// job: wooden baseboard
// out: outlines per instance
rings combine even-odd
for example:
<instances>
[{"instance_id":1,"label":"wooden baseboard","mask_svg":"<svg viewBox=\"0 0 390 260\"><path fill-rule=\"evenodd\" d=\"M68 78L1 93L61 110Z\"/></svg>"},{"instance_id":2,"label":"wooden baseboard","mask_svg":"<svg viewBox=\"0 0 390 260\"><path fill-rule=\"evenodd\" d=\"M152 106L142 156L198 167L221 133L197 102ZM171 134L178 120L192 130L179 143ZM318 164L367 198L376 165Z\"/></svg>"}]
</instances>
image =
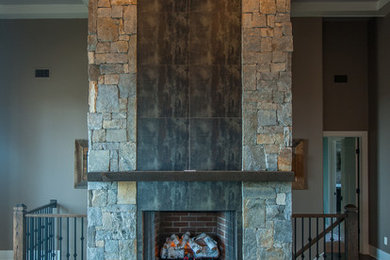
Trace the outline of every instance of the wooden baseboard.
<instances>
[{"instance_id":1,"label":"wooden baseboard","mask_svg":"<svg viewBox=\"0 0 390 260\"><path fill-rule=\"evenodd\" d=\"M370 245L370 256L371 256L378 260L389 260L390 258L390 254L382 250Z\"/></svg>"}]
</instances>

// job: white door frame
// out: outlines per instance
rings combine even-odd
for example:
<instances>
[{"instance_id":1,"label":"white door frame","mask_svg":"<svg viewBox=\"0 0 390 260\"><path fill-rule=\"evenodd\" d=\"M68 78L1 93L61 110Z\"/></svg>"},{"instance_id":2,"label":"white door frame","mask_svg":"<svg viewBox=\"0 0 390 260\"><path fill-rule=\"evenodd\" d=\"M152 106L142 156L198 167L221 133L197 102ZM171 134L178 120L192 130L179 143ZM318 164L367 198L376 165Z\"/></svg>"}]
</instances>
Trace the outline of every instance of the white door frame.
<instances>
[{"instance_id":1,"label":"white door frame","mask_svg":"<svg viewBox=\"0 0 390 260\"><path fill-rule=\"evenodd\" d=\"M360 154L361 158L360 179L360 217L360 253L365 254L369 254L369 192L368 169L368 131L324 131L323 134L324 137L358 137L361 139L361 143L360 147L361 149Z\"/></svg>"}]
</instances>

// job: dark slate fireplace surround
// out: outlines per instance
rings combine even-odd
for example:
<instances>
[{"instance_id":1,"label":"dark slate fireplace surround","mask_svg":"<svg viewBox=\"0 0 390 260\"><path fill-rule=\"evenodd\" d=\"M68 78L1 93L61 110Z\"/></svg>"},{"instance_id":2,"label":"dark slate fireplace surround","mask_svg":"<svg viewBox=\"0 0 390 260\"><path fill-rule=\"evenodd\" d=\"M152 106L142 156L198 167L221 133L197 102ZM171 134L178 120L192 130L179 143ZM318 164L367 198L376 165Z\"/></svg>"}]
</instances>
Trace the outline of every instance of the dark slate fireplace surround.
<instances>
[{"instance_id":1,"label":"dark slate fireplace surround","mask_svg":"<svg viewBox=\"0 0 390 260\"><path fill-rule=\"evenodd\" d=\"M153 227L156 215L168 212L207 212L211 213L226 212L231 221L229 237L224 244L224 259L291 259L291 182L294 176L291 172L291 71L290 64L292 39L289 0L248 0L244 1L184 0L141 0L90 0L88 48L89 68L89 106L88 125L89 133L88 178L88 259L154 259L155 254Z\"/></svg>"}]
</instances>

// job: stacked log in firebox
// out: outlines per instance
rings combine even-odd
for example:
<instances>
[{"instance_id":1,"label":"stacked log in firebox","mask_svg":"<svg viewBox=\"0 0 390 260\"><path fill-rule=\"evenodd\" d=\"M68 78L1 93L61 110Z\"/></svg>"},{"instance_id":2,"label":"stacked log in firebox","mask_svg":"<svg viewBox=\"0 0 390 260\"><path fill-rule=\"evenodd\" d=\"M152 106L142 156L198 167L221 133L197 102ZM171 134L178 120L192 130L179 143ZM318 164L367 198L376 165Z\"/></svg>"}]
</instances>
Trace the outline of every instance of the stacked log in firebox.
<instances>
[{"instance_id":1,"label":"stacked log in firebox","mask_svg":"<svg viewBox=\"0 0 390 260\"><path fill-rule=\"evenodd\" d=\"M218 245L216 241L206 234L202 233L199 235L191 238L190 232L186 232L181 238L175 234L174 234L167 238L161 250L161 259L173 259L198 258L218 258L219 254Z\"/></svg>"}]
</instances>

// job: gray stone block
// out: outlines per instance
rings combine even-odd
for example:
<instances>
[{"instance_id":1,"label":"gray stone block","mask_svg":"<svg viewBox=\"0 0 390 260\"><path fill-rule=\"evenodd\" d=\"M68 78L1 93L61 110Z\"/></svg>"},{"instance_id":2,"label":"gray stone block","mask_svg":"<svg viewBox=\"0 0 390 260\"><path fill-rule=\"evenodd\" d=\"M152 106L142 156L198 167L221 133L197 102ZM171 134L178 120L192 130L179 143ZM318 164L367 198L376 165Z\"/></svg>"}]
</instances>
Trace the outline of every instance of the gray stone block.
<instances>
[{"instance_id":1,"label":"gray stone block","mask_svg":"<svg viewBox=\"0 0 390 260\"><path fill-rule=\"evenodd\" d=\"M136 147L135 143L132 143L128 142L126 143L122 143L120 144L119 155L119 171L128 171L135 170L136 168Z\"/></svg>"},{"instance_id":2,"label":"gray stone block","mask_svg":"<svg viewBox=\"0 0 390 260\"><path fill-rule=\"evenodd\" d=\"M102 260L104 259L104 252L103 248L88 248L87 251L87 259L91 259Z\"/></svg>"},{"instance_id":3,"label":"gray stone block","mask_svg":"<svg viewBox=\"0 0 390 260\"><path fill-rule=\"evenodd\" d=\"M137 87L136 86L136 75L135 73L132 73L128 74L121 74L119 79L119 83L118 85L120 92L120 97L122 98L133 97L135 96Z\"/></svg>"},{"instance_id":4,"label":"gray stone block","mask_svg":"<svg viewBox=\"0 0 390 260\"><path fill-rule=\"evenodd\" d=\"M98 93L96 106L96 110L99 112L119 112L119 102L118 89L116 85L99 85L98 89Z\"/></svg>"},{"instance_id":5,"label":"gray stone block","mask_svg":"<svg viewBox=\"0 0 390 260\"><path fill-rule=\"evenodd\" d=\"M102 224L102 213L100 208L89 207L87 211L88 213L88 225L89 227L94 226L101 226Z\"/></svg>"},{"instance_id":6,"label":"gray stone block","mask_svg":"<svg viewBox=\"0 0 390 260\"><path fill-rule=\"evenodd\" d=\"M117 130L109 129L111 130L107 130L106 135L106 141L109 142L126 142L127 140L127 134L125 129L115 129Z\"/></svg>"},{"instance_id":7,"label":"gray stone block","mask_svg":"<svg viewBox=\"0 0 390 260\"><path fill-rule=\"evenodd\" d=\"M88 129L91 130L97 130L102 128L103 117L101 113L88 113Z\"/></svg>"},{"instance_id":8,"label":"gray stone block","mask_svg":"<svg viewBox=\"0 0 390 260\"><path fill-rule=\"evenodd\" d=\"M88 172L101 172L108 171L109 169L109 151L101 150L89 150L88 153Z\"/></svg>"},{"instance_id":9,"label":"gray stone block","mask_svg":"<svg viewBox=\"0 0 390 260\"><path fill-rule=\"evenodd\" d=\"M261 126L269 126L276 125L277 123L276 118L277 120L276 111L268 110L259 110L258 113L258 125Z\"/></svg>"}]
</instances>

